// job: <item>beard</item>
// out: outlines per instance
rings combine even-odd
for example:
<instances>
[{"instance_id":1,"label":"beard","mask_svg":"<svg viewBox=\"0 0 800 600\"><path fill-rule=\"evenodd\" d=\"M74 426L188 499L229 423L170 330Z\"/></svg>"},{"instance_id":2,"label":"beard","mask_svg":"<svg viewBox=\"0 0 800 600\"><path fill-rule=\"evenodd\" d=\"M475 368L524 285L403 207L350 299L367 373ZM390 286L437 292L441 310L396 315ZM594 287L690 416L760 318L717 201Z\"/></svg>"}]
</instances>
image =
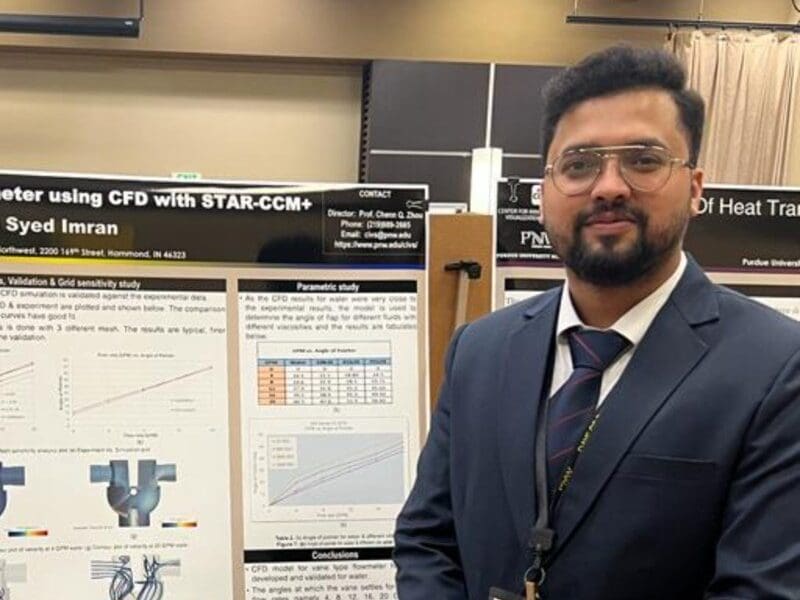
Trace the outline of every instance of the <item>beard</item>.
<instances>
[{"instance_id":1,"label":"beard","mask_svg":"<svg viewBox=\"0 0 800 600\"><path fill-rule=\"evenodd\" d=\"M672 252L681 245L689 220L689 213L677 215L662 231L648 235L648 215L636 207L612 207L599 205L585 213L579 214L574 223L571 238L558 234L545 224L545 228L556 252L562 259L566 267L573 271L578 278L596 286L611 287L629 284L642 278L669 259ZM636 227L636 238L632 244L621 248L616 236L600 237L599 247L588 244L582 233L589 220L598 214L612 212L620 218L632 220Z\"/></svg>"}]
</instances>

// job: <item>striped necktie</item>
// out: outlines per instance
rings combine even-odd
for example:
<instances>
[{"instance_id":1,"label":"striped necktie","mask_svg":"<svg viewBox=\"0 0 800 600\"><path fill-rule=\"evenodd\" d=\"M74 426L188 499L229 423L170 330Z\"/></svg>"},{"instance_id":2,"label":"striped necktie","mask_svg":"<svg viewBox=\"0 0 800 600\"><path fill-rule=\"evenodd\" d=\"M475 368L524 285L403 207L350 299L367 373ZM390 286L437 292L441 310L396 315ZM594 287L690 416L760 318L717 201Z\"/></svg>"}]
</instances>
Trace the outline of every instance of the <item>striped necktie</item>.
<instances>
[{"instance_id":1,"label":"striped necktie","mask_svg":"<svg viewBox=\"0 0 800 600\"><path fill-rule=\"evenodd\" d=\"M548 485L552 496L564 481L568 482L576 456L576 450L587 428L593 420L600 391L603 372L631 343L613 330L600 331L577 328L567 333L573 367L570 377L549 400L546 437Z\"/></svg>"}]
</instances>

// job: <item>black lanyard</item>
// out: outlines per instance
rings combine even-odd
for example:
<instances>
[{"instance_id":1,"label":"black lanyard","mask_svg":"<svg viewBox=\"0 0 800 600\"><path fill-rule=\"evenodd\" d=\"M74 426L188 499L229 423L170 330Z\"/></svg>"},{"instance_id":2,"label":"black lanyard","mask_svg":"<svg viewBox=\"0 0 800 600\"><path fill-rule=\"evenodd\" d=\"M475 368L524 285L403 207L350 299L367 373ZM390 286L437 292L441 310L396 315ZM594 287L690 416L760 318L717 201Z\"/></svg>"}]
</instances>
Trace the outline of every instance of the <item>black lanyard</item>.
<instances>
[{"instance_id":1,"label":"black lanyard","mask_svg":"<svg viewBox=\"0 0 800 600\"><path fill-rule=\"evenodd\" d=\"M537 589L543 583L546 573L545 569L547 557L553 546L555 533L551 526L551 513L555 511L559 500L570 483L578 458L594 432L600 415L599 409L595 410L594 416L581 437L580 441L565 469L558 487L553 493L551 499L548 492L546 453L547 420L551 397L539 403L535 443L535 485L537 501L537 518L532 528L528 547L533 553L532 565L525 572L524 579L525 585L534 584Z\"/></svg>"},{"instance_id":2,"label":"black lanyard","mask_svg":"<svg viewBox=\"0 0 800 600\"><path fill-rule=\"evenodd\" d=\"M529 543L529 548L533 553L533 560L531 565L526 571L523 578L526 586L532 583L539 587L544 580L546 573L544 567L545 558L553 546L554 530L550 528L550 504L548 494L546 455L546 435L549 398L539 402L535 443L535 486L537 502L537 519L532 528Z\"/></svg>"}]
</instances>

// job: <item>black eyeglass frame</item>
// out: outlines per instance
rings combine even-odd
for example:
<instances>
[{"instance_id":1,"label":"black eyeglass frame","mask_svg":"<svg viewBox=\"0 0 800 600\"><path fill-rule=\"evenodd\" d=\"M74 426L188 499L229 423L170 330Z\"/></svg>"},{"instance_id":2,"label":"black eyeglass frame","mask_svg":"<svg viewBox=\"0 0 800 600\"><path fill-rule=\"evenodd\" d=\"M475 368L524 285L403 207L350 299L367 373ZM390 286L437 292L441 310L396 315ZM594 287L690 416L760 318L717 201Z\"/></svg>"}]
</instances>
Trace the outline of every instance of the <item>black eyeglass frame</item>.
<instances>
[{"instance_id":1,"label":"black eyeglass frame","mask_svg":"<svg viewBox=\"0 0 800 600\"><path fill-rule=\"evenodd\" d=\"M550 176L556 189L566 196L576 196L586 193L596 182L600 175L605 160L611 157L619 157L619 152L627 150L656 150L666 154L670 168L668 174L660 185L650 189L641 187L630 182L624 169L620 166L618 167L620 175L630 188L641 192L653 192L662 188L670 180L675 169L675 165L695 169L696 165L690 161L680 158L674 157L668 149L662 146L645 144L630 144L629 145L597 146L580 148L569 150L557 156L553 161L544 167L544 177ZM594 176L583 189L568 193L561 189L557 183L554 174L554 167L564 156L578 155L583 154L594 154L600 158L600 165Z\"/></svg>"}]
</instances>

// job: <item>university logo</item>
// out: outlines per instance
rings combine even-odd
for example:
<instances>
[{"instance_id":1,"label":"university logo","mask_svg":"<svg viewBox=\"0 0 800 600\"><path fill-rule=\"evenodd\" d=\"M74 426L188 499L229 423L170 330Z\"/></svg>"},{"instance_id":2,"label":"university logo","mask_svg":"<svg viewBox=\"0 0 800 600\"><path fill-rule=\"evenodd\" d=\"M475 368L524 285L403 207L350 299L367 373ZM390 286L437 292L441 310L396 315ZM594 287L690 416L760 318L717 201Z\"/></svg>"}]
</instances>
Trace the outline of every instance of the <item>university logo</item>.
<instances>
[{"instance_id":1,"label":"university logo","mask_svg":"<svg viewBox=\"0 0 800 600\"><path fill-rule=\"evenodd\" d=\"M520 243L521 245L531 249L551 249L551 246L547 232L534 230L524 230L520 232Z\"/></svg>"}]
</instances>

